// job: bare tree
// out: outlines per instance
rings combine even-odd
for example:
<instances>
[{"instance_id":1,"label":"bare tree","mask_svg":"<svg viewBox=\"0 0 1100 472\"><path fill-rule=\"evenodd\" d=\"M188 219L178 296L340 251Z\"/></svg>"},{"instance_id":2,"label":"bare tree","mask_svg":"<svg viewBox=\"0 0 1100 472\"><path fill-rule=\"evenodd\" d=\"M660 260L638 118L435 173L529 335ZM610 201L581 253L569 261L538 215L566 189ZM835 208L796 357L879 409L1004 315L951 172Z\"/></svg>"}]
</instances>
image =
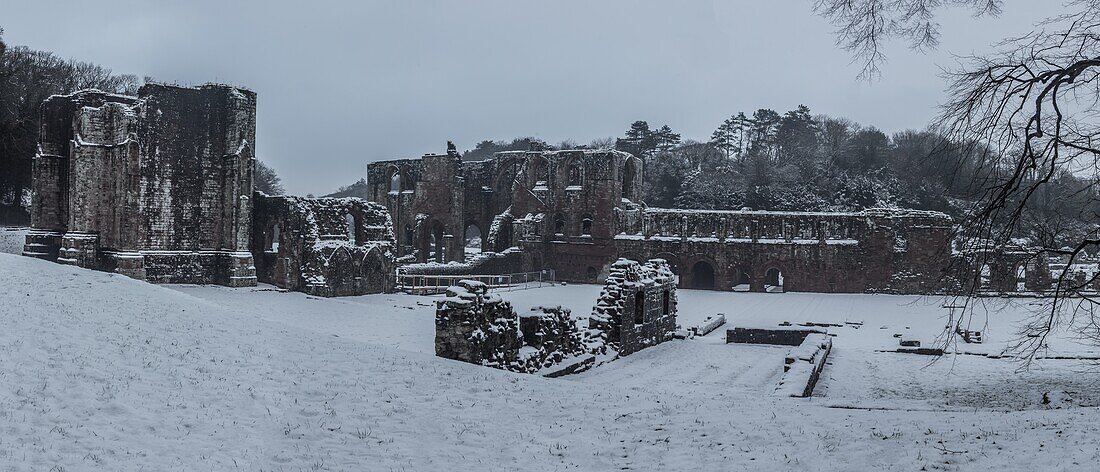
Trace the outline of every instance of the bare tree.
<instances>
[{"instance_id":1,"label":"bare tree","mask_svg":"<svg viewBox=\"0 0 1100 472\"><path fill-rule=\"evenodd\" d=\"M884 50L886 42L893 38L900 38L907 41L912 49L925 50L938 47L940 39L939 25L935 20L935 16L940 9L953 6L970 8L976 16L1000 14L1002 0L816 0L814 9L818 14L830 20L837 29L837 45L853 53L855 60L863 63L860 78L870 79L879 76L880 65L886 61Z\"/></svg>"},{"instance_id":2,"label":"bare tree","mask_svg":"<svg viewBox=\"0 0 1100 472\"><path fill-rule=\"evenodd\" d=\"M1085 183L1064 198L1067 211L1096 221L1100 152L1100 123L1097 106L1100 101L1100 0L1080 0L1067 5L1071 12L1041 22L1033 33L1001 42L995 54L969 58L963 69L950 74L949 99L942 109L941 121L948 136L985 146L978 163L986 190L964 225L964 238L975 248L981 245L1002 248L1024 233L1032 211L1031 204L1061 186L1059 177L1069 172ZM1024 326L1016 348L1032 359L1045 344L1048 334L1062 326L1091 341L1100 341L1095 312L1100 300L1094 297L1097 273L1083 279L1072 272L1075 264L1100 248L1100 229L1095 225L1077 234L1067 246L1058 245L1058 233L1068 231L1056 217L1041 218L1050 237L1030 242L1041 245L1032 257L1057 256L1067 264L1054 279L1053 290L1043 310Z\"/></svg>"},{"instance_id":3,"label":"bare tree","mask_svg":"<svg viewBox=\"0 0 1100 472\"><path fill-rule=\"evenodd\" d=\"M964 58L964 67L948 74L948 97L938 121L941 133L954 142L969 143L969 167L984 192L960 226L959 239L969 254L962 269L963 315L954 320L956 329L975 324L975 312L988 307L973 297L981 289L983 265L1024 235L1033 246L1031 258L1058 257L1066 265L1055 276L1047 302L1022 329L1014 350L1031 360L1044 348L1049 333L1060 328L1068 329L1084 340L1100 345L1100 320L1096 318L1098 274L1082 278L1073 265L1100 249L1100 175L1100 123L1097 106L1100 101L1100 0L1075 0L1064 5L1063 13L1038 24L1032 33L998 43L996 52L985 56ZM937 10L949 6L967 7L976 15L999 14L1001 0L817 0L815 10L838 26L837 43L864 63L862 77L876 76L884 59L883 43L893 37L904 37L917 50L937 46L939 35L934 16ZM1054 208L1053 214L1036 214L1036 207ZM1062 180L1073 180L1073 188L1067 189Z\"/></svg>"},{"instance_id":4,"label":"bare tree","mask_svg":"<svg viewBox=\"0 0 1100 472\"><path fill-rule=\"evenodd\" d=\"M255 190L268 195L283 195L285 192L280 178L272 167L257 159L255 169Z\"/></svg>"}]
</instances>

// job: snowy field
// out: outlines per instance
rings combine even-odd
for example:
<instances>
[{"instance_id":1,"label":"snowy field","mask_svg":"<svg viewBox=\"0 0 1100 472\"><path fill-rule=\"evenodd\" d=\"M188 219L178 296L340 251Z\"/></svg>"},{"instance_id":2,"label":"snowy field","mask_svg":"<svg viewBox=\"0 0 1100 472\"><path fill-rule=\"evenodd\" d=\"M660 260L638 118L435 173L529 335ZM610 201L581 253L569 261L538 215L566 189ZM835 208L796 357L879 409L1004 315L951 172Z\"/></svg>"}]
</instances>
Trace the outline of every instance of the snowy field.
<instances>
[{"instance_id":1,"label":"snowy field","mask_svg":"<svg viewBox=\"0 0 1100 472\"><path fill-rule=\"evenodd\" d=\"M774 326L783 321L846 324L835 328L834 351L813 399L792 399L770 395L780 375L784 347L724 345L724 328L704 338L669 342L576 376L548 379L493 370L433 357L433 297L386 295L324 299L263 287L234 289L214 286L156 286L120 277L0 253L0 435L0 470L449 470L706 470L1093 470L1100 461L1100 375L1091 363L1044 359L1022 374L1010 360L958 354L928 366L929 357L881 352L898 347L894 334L931 341L945 323L940 299L873 295L761 294L680 291L680 321L685 327L719 311L737 326ZM504 293L520 310L543 304L565 304L579 319L587 315L600 287L573 285ZM993 300L984 344L964 346L967 351L996 354L1011 339L1013 327L1027 309L1026 300ZM1079 355L1093 354L1064 335L1051 341L1051 352Z\"/></svg>"}]
</instances>

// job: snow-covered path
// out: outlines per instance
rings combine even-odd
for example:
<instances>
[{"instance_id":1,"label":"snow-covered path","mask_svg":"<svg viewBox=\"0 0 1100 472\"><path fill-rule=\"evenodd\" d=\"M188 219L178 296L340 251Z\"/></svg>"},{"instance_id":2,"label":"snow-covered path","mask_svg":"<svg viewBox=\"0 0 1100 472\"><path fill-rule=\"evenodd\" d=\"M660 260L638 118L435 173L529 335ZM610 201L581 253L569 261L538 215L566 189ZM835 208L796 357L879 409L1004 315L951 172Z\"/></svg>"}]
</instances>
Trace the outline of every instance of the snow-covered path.
<instances>
[{"instance_id":1,"label":"snow-covered path","mask_svg":"<svg viewBox=\"0 0 1100 472\"><path fill-rule=\"evenodd\" d=\"M458 470L921 470L1087 470L1100 461L1097 408L1011 411L878 411L832 408L840 379L831 379L827 396L808 400L777 398L768 394L780 361L767 355L776 348L722 345L708 339L671 342L576 377L555 380L509 373L440 359L422 351L415 336L391 338L375 326L393 323L393 332L414 332L423 320L397 314L417 311L380 295L361 314L371 319L339 336L306 325L284 294L257 292L257 296L277 297L264 316L186 293L115 276L0 253L0 470ZM356 320L329 307L332 300L313 300L312 317L335 316L326 327Z\"/></svg>"}]
</instances>

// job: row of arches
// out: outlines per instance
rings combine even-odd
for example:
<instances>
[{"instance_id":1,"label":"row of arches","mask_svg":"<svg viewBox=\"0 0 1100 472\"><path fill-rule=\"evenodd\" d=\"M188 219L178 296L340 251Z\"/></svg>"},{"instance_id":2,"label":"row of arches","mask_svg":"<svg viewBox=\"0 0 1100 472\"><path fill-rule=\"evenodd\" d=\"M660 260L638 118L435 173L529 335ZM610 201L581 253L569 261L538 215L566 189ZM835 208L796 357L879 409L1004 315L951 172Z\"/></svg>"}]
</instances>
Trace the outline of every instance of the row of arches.
<instances>
[{"instance_id":1,"label":"row of arches","mask_svg":"<svg viewBox=\"0 0 1100 472\"><path fill-rule=\"evenodd\" d=\"M769 262L761 264L745 264L732 266L723 271L716 262L705 256L682 258L670 253L663 253L653 256L668 261L673 272L679 276L681 288L708 290L727 290L745 292L753 291L775 293L788 291L788 274L786 266L779 262ZM649 258L638 258L627 255L626 258L636 260L644 260Z\"/></svg>"},{"instance_id":2,"label":"row of arches","mask_svg":"<svg viewBox=\"0 0 1100 472\"><path fill-rule=\"evenodd\" d=\"M753 290L752 277L747 271L739 269L735 272L732 287L719 287L715 267L707 260L698 260L692 265L690 273L690 286L686 288L711 290L720 289L747 292ZM784 292L785 277L781 269L775 265L766 269L763 276L763 291L773 293ZM685 278L681 273L681 280Z\"/></svg>"}]
</instances>

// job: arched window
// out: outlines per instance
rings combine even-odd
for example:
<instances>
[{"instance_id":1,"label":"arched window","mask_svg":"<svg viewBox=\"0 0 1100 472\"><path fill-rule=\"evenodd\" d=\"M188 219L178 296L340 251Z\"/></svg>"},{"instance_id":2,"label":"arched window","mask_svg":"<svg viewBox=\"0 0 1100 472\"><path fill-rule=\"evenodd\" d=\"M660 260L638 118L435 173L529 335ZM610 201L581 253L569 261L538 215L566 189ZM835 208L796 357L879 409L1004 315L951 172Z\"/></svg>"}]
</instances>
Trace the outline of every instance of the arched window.
<instances>
[{"instance_id":1,"label":"arched window","mask_svg":"<svg viewBox=\"0 0 1100 472\"><path fill-rule=\"evenodd\" d=\"M633 158L627 159L622 171L622 198L633 199L636 191L637 170Z\"/></svg>"},{"instance_id":2,"label":"arched window","mask_svg":"<svg viewBox=\"0 0 1100 472\"><path fill-rule=\"evenodd\" d=\"M400 172L395 171L391 176L390 183L390 193L398 193L403 190L402 185L402 180Z\"/></svg>"},{"instance_id":3,"label":"arched window","mask_svg":"<svg viewBox=\"0 0 1100 472\"><path fill-rule=\"evenodd\" d=\"M568 183L569 187L574 187L578 188L582 186L583 182L583 168L579 162L573 162L569 165L568 172Z\"/></svg>"},{"instance_id":4,"label":"arched window","mask_svg":"<svg viewBox=\"0 0 1100 472\"><path fill-rule=\"evenodd\" d=\"M345 215L345 221L348 239L351 242L358 244L357 226L354 217L350 213Z\"/></svg>"},{"instance_id":5,"label":"arched window","mask_svg":"<svg viewBox=\"0 0 1100 472\"><path fill-rule=\"evenodd\" d=\"M634 302L634 324L639 325L643 324L645 320L645 291L642 290L635 293Z\"/></svg>"},{"instance_id":6,"label":"arched window","mask_svg":"<svg viewBox=\"0 0 1100 472\"><path fill-rule=\"evenodd\" d=\"M593 222L591 216L585 215L581 222L581 236L591 236L592 232L592 224Z\"/></svg>"},{"instance_id":7,"label":"arched window","mask_svg":"<svg viewBox=\"0 0 1100 472\"><path fill-rule=\"evenodd\" d=\"M550 183L549 162L545 157L537 156L531 160L532 172L532 176L534 180L534 184L533 185L535 189L545 189L549 187Z\"/></svg>"},{"instance_id":8,"label":"arched window","mask_svg":"<svg viewBox=\"0 0 1100 472\"><path fill-rule=\"evenodd\" d=\"M554 229L554 235L564 235L566 226L564 218L562 215L559 214L555 216Z\"/></svg>"}]
</instances>

